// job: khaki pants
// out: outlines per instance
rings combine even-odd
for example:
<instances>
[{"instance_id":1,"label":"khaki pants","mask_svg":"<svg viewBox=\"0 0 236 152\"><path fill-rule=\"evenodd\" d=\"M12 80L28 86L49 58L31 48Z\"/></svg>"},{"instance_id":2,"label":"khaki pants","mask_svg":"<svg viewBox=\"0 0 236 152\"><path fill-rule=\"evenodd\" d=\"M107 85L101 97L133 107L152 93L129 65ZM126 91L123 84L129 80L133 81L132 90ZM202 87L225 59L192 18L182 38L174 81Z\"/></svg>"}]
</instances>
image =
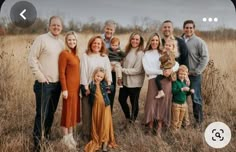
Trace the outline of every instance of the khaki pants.
<instances>
[{"instance_id":1,"label":"khaki pants","mask_svg":"<svg viewBox=\"0 0 236 152\"><path fill-rule=\"evenodd\" d=\"M186 110L186 102L183 104L178 104L173 102L172 105L172 116L171 125L174 130L177 130L181 128L182 123Z\"/></svg>"},{"instance_id":2,"label":"khaki pants","mask_svg":"<svg viewBox=\"0 0 236 152\"><path fill-rule=\"evenodd\" d=\"M186 127L190 125L189 113L188 109L188 105L186 102L186 110L183 122L183 125Z\"/></svg>"},{"instance_id":3,"label":"khaki pants","mask_svg":"<svg viewBox=\"0 0 236 152\"><path fill-rule=\"evenodd\" d=\"M117 61L113 61L111 62L111 66L114 67L114 70L116 73L117 78L121 79L122 78L122 67L121 67L121 63ZM117 79L117 80L119 80Z\"/></svg>"}]
</instances>

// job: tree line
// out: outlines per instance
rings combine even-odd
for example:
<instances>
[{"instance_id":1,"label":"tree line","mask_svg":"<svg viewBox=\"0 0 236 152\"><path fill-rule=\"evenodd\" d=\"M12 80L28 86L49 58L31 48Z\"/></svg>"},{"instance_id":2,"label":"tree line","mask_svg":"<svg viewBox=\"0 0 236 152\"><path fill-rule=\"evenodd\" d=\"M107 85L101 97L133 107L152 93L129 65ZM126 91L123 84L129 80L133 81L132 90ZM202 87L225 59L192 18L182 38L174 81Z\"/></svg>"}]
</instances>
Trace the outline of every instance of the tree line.
<instances>
[{"instance_id":1,"label":"tree line","mask_svg":"<svg viewBox=\"0 0 236 152\"><path fill-rule=\"evenodd\" d=\"M136 17L134 17L131 25L124 26L118 23L117 22L116 34L124 34L129 33L132 31L136 31L142 33L146 33L148 34L154 32L159 31L161 25L161 21L151 19L147 17L140 18ZM11 35L28 34L36 34L43 33L47 31L48 24L48 20L39 18L37 18L34 24L27 28L20 28L16 26L12 23L10 22L6 23L6 20L2 19L1 18L0 25L0 35L3 35L7 34ZM68 31L72 30L81 33L101 33L103 30L104 22L98 21L97 22L95 18L90 18L89 22L83 23L79 21L69 20L68 24L64 24L64 31ZM236 39L236 30L222 27L217 28L217 29L209 31L196 31L197 35L199 35L205 39L208 40L231 40ZM176 35L181 35L182 33L182 29L178 28L174 28L176 29L174 30Z\"/></svg>"}]
</instances>

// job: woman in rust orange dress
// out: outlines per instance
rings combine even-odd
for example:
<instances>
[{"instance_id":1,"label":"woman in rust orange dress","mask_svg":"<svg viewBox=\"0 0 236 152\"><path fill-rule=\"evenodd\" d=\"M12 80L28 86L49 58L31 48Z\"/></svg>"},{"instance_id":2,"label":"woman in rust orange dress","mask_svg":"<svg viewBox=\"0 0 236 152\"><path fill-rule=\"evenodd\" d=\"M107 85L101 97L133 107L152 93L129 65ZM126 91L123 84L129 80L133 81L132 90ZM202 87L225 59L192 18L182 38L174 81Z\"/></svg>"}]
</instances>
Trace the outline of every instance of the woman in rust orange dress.
<instances>
[{"instance_id":1,"label":"woman in rust orange dress","mask_svg":"<svg viewBox=\"0 0 236 152\"><path fill-rule=\"evenodd\" d=\"M92 105L92 113L91 138L92 138L90 142L85 146L85 152L94 152L98 150L102 147L102 151L107 151L107 146L113 148L117 146L115 140L113 127L110 103L107 92L106 93L107 83L106 78L105 69L101 67L97 67L94 72L93 75L93 80L89 85L90 94L89 97L89 101Z\"/></svg>"},{"instance_id":2,"label":"woman in rust orange dress","mask_svg":"<svg viewBox=\"0 0 236 152\"><path fill-rule=\"evenodd\" d=\"M71 31L66 34L65 38L65 42L66 50L62 51L59 57L59 75L60 81L62 88L63 103L61 120L61 124L63 131L64 136L63 137L62 142L70 149L76 149L76 142L74 138L73 137L73 128L80 120L80 101L79 97L80 75L80 64L78 47L77 43L77 35L75 32Z\"/></svg>"}]
</instances>

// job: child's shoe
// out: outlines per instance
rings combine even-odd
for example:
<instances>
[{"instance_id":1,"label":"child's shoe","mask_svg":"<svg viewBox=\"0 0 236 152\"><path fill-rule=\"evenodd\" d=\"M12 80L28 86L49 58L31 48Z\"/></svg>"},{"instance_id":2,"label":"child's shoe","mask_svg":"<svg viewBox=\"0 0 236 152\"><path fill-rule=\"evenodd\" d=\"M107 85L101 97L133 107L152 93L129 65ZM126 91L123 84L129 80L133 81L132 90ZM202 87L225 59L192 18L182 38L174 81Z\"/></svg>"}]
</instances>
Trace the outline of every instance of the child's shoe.
<instances>
[{"instance_id":1,"label":"child's shoe","mask_svg":"<svg viewBox=\"0 0 236 152\"><path fill-rule=\"evenodd\" d=\"M108 145L107 142L104 142L102 147L102 151L105 152L107 152L108 151L107 146Z\"/></svg>"},{"instance_id":2,"label":"child's shoe","mask_svg":"<svg viewBox=\"0 0 236 152\"><path fill-rule=\"evenodd\" d=\"M118 78L117 83L119 88L123 88L122 81L122 79L120 78Z\"/></svg>"},{"instance_id":3,"label":"child's shoe","mask_svg":"<svg viewBox=\"0 0 236 152\"><path fill-rule=\"evenodd\" d=\"M157 99L164 97L165 95L163 91L164 90L160 90L157 95L157 96L154 97Z\"/></svg>"}]
</instances>

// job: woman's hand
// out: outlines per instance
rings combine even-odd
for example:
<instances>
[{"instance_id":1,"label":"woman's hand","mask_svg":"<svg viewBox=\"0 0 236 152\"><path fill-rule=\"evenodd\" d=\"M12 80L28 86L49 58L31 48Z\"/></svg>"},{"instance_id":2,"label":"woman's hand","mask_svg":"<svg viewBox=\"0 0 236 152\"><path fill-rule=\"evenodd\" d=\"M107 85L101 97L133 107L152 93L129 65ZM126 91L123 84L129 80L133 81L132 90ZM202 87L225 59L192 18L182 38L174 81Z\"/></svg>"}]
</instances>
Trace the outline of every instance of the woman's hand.
<instances>
[{"instance_id":1,"label":"woman's hand","mask_svg":"<svg viewBox=\"0 0 236 152\"><path fill-rule=\"evenodd\" d=\"M88 89L86 89L85 95L88 96L90 94L90 90Z\"/></svg>"},{"instance_id":2,"label":"woman's hand","mask_svg":"<svg viewBox=\"0 0 236 152\"><path fill-rule=\"evenodd\" d=\"M66 90L62 92L62 95L64 99L67 99L68 97L68 91Z\"/></svg>"},{"instance_id":3,"label":"woman's hand","mask_svg":"<svg viewBox=\"0 0 236 152\"><path fill-rule=\"evenodd\" d=\"M115 65L113 64L111 64L111 68L112 72L115 72Z\"/></svg>"}]
</instances>

